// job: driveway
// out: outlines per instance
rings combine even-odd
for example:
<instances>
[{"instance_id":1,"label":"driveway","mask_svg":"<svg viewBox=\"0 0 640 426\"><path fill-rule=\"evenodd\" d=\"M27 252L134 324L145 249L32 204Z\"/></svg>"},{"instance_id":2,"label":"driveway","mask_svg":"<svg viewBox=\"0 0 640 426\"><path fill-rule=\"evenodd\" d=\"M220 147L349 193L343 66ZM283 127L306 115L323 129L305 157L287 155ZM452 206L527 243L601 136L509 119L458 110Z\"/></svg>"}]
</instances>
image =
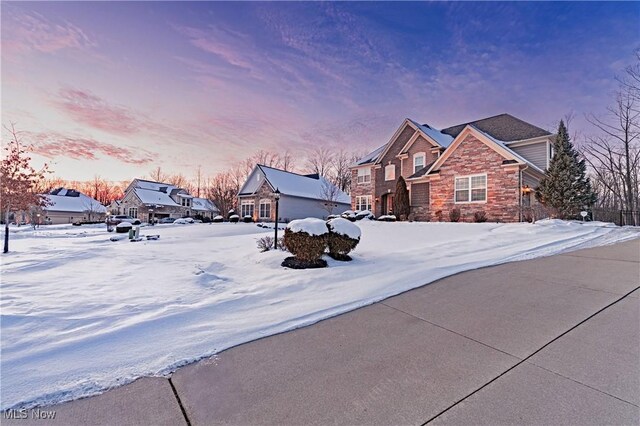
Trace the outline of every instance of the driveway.
<instances>
[{"instance_id":1,"label":"driveway","mask_svg":"<svg viewBox=\"0 0 640 426\"><path fill-rule=\"evenodd\" d=\"M187 424L196 425L219 424L427 424L640 424L640 239L624 243L461 273L383 301L303 328L234 347L215 356L179 369L169 378L145 378L98 396L43 409L56 411L54 424ZM3 424L47 424L32 418Z\"/></svg>"}]
</instances>

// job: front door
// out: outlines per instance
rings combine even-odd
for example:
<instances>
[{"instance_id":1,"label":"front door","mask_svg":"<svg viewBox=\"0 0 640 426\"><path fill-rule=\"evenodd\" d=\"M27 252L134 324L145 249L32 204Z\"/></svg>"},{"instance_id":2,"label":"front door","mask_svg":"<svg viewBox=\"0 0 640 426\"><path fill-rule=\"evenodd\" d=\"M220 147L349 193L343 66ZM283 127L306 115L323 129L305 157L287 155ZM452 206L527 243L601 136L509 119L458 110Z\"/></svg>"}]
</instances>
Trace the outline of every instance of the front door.
<instances>
[{"instance_id":1,"label":"front door","mask_svg":"<svg viewBox=\"0 0 640 426\"><path fill-rule=\"evenodd\" d=\"M393 205L394 195L392 194L385 194L381 196L381 215L384 215L393 214Z\"/></svg>"}]
</instances>

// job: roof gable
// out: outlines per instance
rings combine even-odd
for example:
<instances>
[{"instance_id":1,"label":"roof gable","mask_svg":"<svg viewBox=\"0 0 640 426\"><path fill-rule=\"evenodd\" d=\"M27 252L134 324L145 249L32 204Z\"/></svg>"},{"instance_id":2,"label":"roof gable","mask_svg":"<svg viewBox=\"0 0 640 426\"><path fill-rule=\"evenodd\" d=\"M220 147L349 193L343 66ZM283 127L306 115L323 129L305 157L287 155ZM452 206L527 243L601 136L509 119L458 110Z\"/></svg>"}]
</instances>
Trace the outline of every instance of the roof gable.
<instances>
[{"instance_id":1,"label":"roof gable","mask_svg":"<svg viewBox=\"0 0 640 426\"><path fill-rule=\"evenodd\" d=\"M500 141L509 142L534 138L544 136L552 136L549 132L506 113L491 117L485 118L467 123L452 126L442 130L442 132L455 138L469 125L474 127L492 137Z\"/></svg>"},{"instance_id":2,"label":"roof gable","mask_svg":"<svg viewBox=\"0 0 640 426\"><path fill-rule=\"evenodd\" d=\"M333 185L324 178L310 175L302 175L258 164L241 189L240 194L254 193L258 189L259 185L252 191L247 190L253 187L248 185L250 180L258 181L255 174L260 173L273 190L278 189L282 195L322 200L326 185ZM343 192L338 190L336 202L350 203L350 196Z\"/></svg>"}]
</instances>

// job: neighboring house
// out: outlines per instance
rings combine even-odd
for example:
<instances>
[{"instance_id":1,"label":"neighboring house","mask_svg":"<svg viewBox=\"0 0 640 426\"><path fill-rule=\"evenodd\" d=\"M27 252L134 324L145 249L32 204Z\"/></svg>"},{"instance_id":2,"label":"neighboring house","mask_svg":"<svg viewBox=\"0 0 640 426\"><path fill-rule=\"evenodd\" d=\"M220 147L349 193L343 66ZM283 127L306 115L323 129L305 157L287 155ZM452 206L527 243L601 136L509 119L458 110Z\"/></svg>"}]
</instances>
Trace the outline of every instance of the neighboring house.
<instances>
[{"instance_id":1,"label":"neighboring house","mask_svg":"<svg viewBox=\"0 0 640 426\"><path fill-rule=\"evenodd\" d=\"M212 219L219 214L218 210L215 206L210 200L202 198L194 197L192 200L192 211L194 216L199 216L206 217Z\"/></svg>"},{"instance_id":2,"label":"neighboring house","mask_svg":"<svg viewBox=\"0 0 640 426\"><path fill-rule=\"evenodd\" d=\"M41 224L63 224L79 222L104 221L107 210L106 207L101 204L96 200L76 190L63 188L58 188L53 190L48 194L43 195L50 204L43 208L43 218Z\"/></svg>"},{"instance_id":3,"label":"neighboring house","mask_svg":"<svg viewBox=\"0 0 640 426\"><path fill-rule=\"evenodd\" d=\"M216 211L210 209L210 204L203 203L208 200L193 197L185 190L166 183L150 181L141 179L134 179L125 190L123 198L111 207L119 210L120 214L128 215L146 222L153 218L157 220L167 217L177 218L194 216L202 212L206 212L208 216L212 217Z\"/></svg>"},{"instance_id":4,"label":"neighboring house","mask_svg":"<svg viewBox=\"0 0 640 426\"><path fill-rule=\"evenodd\" d=\"M122 200L113 200L109 205L107 208L110 215L120 215L124 214L122 211Z\"/></svg>"},{"instance_id":5,"label":"neighboring house","mask_svg":"<svg viewBox=\"0 0 640 426\"><path fill-rule=\"evenodd\" d=\"M352 173L351 197L353 210L370 210L377 216L393 213L393 200L398 176L405 177L409 191L412 217L416 220L449 220L449 214L455 207L461 210L462 220L473 221L473 213L484 210L489 220L509 222L522 220L522 208L531 205L534 201L532 193L542 177L552 155L553 134L508 114L501 114L496 116L454 126L441 130L406 118L389 142L361 159L351 167Z\"/></svg>"},{"instance_id":6,"label":"neighboring house","mask_svg":"<svg viewBox=\"0 0 640 426\"><path fill-rule=\"evenodd\" d=\"M280 191L279 211L278 220L285 222L296 219L310 217L325 218L329 215L350 209L350 197L318 174L302 175L273 168L262 165L256 165L239 191L238 198L239 214L243 217L248 215L259 221L275 221L275 189Z\"/></svg>"}]
</instances>

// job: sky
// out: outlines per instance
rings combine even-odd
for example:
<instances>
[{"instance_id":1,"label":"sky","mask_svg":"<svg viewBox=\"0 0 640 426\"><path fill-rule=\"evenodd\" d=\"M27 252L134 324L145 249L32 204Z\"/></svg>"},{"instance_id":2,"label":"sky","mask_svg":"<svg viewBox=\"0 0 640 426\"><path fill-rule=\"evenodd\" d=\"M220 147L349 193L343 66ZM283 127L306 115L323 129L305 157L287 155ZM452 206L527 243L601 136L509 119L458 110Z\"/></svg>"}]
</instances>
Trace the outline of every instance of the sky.
<instances>
[{"instance_id":1,"label":"sky","mask_svg":"<svg viewBox=\"0 0 640 426\"><path fill-rule=\"evenodd\" d=\"M632 62L634 49L640 47L640 2L587 2L454 2L299 3L279 2L60 2L26 3L1 2L1 78L2 124L15 123L24 142L33 145L35 163L48 161L56 176L72 180L86 180L98 175L113 181L143 176L159 165L166 172L192 177L199 165L206 176L216 174L259 150L290 151L301 167L308 152L315 147L368 152L387 142L406 116L440 128L506 112L551 131L565 114L574 113L573 130L590 133L584 114L603 114L617 85L614 77Z\"/></svg>"}]
</instances>

